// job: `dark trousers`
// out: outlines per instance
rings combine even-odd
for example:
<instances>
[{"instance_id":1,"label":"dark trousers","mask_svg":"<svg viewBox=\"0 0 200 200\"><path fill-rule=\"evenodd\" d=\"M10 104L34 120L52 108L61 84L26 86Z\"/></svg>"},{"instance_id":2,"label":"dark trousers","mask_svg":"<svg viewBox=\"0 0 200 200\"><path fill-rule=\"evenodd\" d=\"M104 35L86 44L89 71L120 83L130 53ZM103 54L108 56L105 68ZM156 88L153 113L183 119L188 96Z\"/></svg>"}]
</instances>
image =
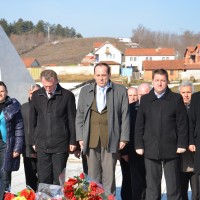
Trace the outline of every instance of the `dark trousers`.
<instances>
[{"instance_id":1,"label":"dark trousers","mask_svg":"<svg viewBox=\"0 0 200 200\"><path fill-rule=\"evenodd\" d=\"M83 172L86 174L88 174L88 170L87 157L86 155L81 154L82 158L82 160Z\"/></svg>"},{"instance_id":2,"label":"dark trousers","mask_svg":"<svg viewBox=\"0 0 200 200\"><path fill-rule=\"evenodd\" d=\"M181 172L181 177L180 175L181 181L181 190L182 200L189 200L188 195L188 190L189 184L190 182L192 193L192 200L199 200L199 188L198 175L192 172Z\"/></svg>"},{"instance_id":3,"label":"dark trousers","mask_svg":"<svg viewBox=\"0 0 200 200\"><path fill-rule=\"evenodd\" d=\"M43 183L50 184L60 185L59 178L59 177L63 170L66 166L66 164L68 157L68 153L51 153L37 152L37 161L38 159L37 165L38 173L39 183Z\"/></svg>"},{"instance_id":4,"label":"dark trousers","mask_svg":"<svg viewBox=\"0 0 200 200\"><path fill-rule=\"evenodd\" d=\"M133 149L132 151L129 155L129 162L131 178L132 196L132 200L144 200L146 195L146 173L144 161L144 156L141 156L137 154L136 153Z\"/></svg>"},{"instance_id":5,"label":"dark trousers","mask_svg":"<svg viewBox=\"0 0 200 200\"><path fill-rule=\"evenodd\" d=\"M37 173L37 159L35 158L24 157L24 167L25 173L26 185L30 186L35 192L37 189L38 180Z\"/></svg>"},{"instance_id":6,"label":"dark trousers","mask_svg":"<svg viewBox=\"0 0 200 200\"><path fill-rule=\"evenodd\" d=\"M9 190L9 188L11 184L11 172L6 171L3 169L4 163L4 157L6 148L6 144L1 140L0 141L0 200L3 200L4 192Z\"/></svg>"},{"instance_id":7,"label":"dark trousers","mask_svg":"<svg viewBox=\"0 0 200 200\"><path fill-rule=\"evenodd\" d=\"M121 194L121 199L124 200L130 200L132 199L131 182L131 178L130 171L129 162L125 161L122 157L120 160L121 169L122 173L122 177Z\"/></svg>"},{"instance_id":8,"label":"dark trousers","mask_svg":"<svg viewBox=\"0 0 200 200\"><path fill-rule=\"evenodd\" d=\"M166 179L167 195L167 199L170 200L182 200L181 196L180 177L180 170L179 159L170 159L158 160L146 159L145 157L146 177L147 185L146 196L146 200L160 200L161 198L161 185L162 173L164 169L165 181Z\"/></svg>"}]
</instances>

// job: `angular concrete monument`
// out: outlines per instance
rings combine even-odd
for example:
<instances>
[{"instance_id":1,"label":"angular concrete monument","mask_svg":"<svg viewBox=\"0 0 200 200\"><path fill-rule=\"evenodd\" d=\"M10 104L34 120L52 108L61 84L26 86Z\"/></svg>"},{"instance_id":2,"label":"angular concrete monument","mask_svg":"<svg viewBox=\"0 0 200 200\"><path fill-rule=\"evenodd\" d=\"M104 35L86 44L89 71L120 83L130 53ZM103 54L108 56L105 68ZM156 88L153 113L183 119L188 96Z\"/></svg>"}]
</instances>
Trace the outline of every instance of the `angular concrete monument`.
<instances>
[{"instance_id":1,"label":"angular concrete monument","mask_svg":"<svg viewBox=\"0 0 200 200\"><path fill-rule=\"evenodd\" d=\"M28 89L29 89L31 85L35 83L30 74L26 68L22 60L14 47L9 39L1 26L0 27L0 80L4 82L7 86L8 91L8 95L12 98L16 98L21 104L27 102L28 98Z\"/></svg>"}]
</instances>

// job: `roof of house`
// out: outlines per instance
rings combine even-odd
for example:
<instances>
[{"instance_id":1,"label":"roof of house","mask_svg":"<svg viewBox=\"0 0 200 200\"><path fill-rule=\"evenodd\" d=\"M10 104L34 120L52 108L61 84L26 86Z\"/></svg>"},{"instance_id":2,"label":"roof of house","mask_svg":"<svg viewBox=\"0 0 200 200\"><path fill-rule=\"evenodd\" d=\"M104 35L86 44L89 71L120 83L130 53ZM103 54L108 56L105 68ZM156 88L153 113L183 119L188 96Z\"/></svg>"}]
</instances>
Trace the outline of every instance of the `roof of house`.
<instances>
[{"instance_id":1,"label":"roof of house","mask_svg":"<svg viewBox=\"0 0 200 200\"><path fill-rule=\"evenodd\" d=\"M94 50L95 48L99 48L102 44L105 44L102 42L94 42L93 45Z\"/></svg>"},{"instance_id":2,"label":"roof of house","mask_svg":"<svg viewBox=\"0 0 200 200\"><path fill-rule=\"evenodd\" d=\"M118 50L118 51L122 53L120 54L123 54L123 52L117 48L115 44L113 44L108 41L107 41L103 43L94 51L94 55L95 53L96 52L105 45L108 44L112 45L112 46Z\"/></svg>"},{"instance_id":3,"label":"roof of house","mask_svg":"<svg viewBox=\"0 0 200 200\"><path fill-rule=\"evenodd\" d=\"M200 68L200 64L196 64L192 63L194 64L186 64L185 67L186 70L191 70L189 69L195 70L199 70Z\"/></svg>"},{"instance_id":4,"label":"roof of house","mask_svg":"<svg viewBox=\"0 0 200 200\"><path fill-rule=\"evenodd\" d=\"M190 55L192 53L193 53L195 49L196 48L192 46L188 46L190 47L187 47L184 53L184 58L188 50Z\"/></svg>"},{"instance_id":5,"label":"roof of house","mask_svg":"<svg viewBox=\"0 0 200 200\"><path fill-rule=\"evenodd\" d=\"M200 44L197 44L195 48L196 51L197 48L200 49Z\"/></svg>"},{"instance_id":6,"label":"roof of house","mask_svg":"<svg viewBox=\"0 0 200 200\"><path fill-rule=\"evenodd\" d=\"M39 66L39 62L35 59L37 58L22 58L22 60L24 63L26 67L26 68L30 68L35 61L38 63Z\"/></svg>"},{"instance_id":7,"label":"roof of house","mask_svg":"<svg viewBox=\"0 0 200 200\"><path fill-rule=\"evenodd\" d=\"M152 70L159 69L163 68L161 69L172 70L185 70L184 60L160 60L158 61L143 61L143 66L144 70Z\"/></svg>"},{"instance_id":8,"label":"roof of house","mask_svg":"<svg viewBox=\"0 0 200 200\"><path fill-rule=\"evenodd\" d=\"M174 49L172 48L159 48L155 49L149 48L127 48L125 51L125 56L175 56L175 54L176 54Z\"/></svg>"},{"instance_id":9,"label":"roof of house","mask_svg":"<svg viewBox=\"0 0 200 200\"><path fill-rule=\"evenodd\" d=\"M81 65L87 66L91 64L92 63L94 63L95 56L92 54L90 53L84 57L81 61Z\"/></svg>"}]
</instances>

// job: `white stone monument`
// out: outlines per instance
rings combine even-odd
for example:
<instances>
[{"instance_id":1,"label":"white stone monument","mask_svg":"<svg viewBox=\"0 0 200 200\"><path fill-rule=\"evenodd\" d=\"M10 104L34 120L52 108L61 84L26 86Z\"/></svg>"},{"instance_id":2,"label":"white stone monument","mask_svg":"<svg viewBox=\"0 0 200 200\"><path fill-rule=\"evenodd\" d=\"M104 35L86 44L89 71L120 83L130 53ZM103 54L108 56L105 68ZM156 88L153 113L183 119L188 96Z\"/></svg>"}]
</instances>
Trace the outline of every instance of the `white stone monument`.
<instances>
[{"instance_id":1,"label":"white stone monument","mask_svg":"<svg viewBox=\"0 0 200 200\"><path fill-rule=\"evenodd\" d=\"M28 89L30 88L31 84L34 84L34 81L25 66L22 60L14 47L9 39L1 26L0 27L0 80L4 82L6 85L8 90L8 94L11 98L15 98L22 104L28 101Z\"/></svg>"}]
</instances>

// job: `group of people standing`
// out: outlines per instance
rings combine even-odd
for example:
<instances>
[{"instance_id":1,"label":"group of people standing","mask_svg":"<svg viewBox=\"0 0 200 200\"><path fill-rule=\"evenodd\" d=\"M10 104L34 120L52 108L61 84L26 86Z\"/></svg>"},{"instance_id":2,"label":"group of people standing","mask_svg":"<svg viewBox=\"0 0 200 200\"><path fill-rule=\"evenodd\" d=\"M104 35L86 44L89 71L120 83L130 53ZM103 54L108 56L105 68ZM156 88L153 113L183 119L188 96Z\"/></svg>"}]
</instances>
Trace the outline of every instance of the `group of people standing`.
<instances>
[{"instance_id":1,"label":"group of people standing","mask_svg":"<svg viewBox=\"0 0 200 200\"><path fill-rule=\"evenodd\" d=\"M192 83L182 83L179 88L180 94L172 92L168 87L168 72L160 68L154 71L152 77L152 89L148 83L142 83L137 89L132 87L127 90L124 86L116 84L111 81L111 74L110 67L105 63L98 63L94 68L94 74L95 82L85 86L81 90L76 109L74 93L62 88L58 81L57 74L51 70L44 70L41 74L42 89L37 85L29 91L29 101L21 107L16 99L12 99L7 96L7 89L4 83L0 82L0 157L0 199L3 199L3 194L9 187L11 180L11 171L18 170L19 166L19 156L23 151L26 180L27 185L37 190L37 183L59 184L59 177L66 165L69 154L79 151L87 157L88 174L90 178L102 184L107 194L115 194L116 190L115 181L115 168L118 158L121 165L123 179L121 193L122 200L161 200L161 179L164 170L167 190L167 196L169 200L187 200L188 183L191 183L193 200L199 200L199 184L200 158L199 154L200 144L200 103L200 93L195 93L190 102L193 91ZM24 129L25 131L25 144L24 141Z\"/></svg>"}]
</instances>

